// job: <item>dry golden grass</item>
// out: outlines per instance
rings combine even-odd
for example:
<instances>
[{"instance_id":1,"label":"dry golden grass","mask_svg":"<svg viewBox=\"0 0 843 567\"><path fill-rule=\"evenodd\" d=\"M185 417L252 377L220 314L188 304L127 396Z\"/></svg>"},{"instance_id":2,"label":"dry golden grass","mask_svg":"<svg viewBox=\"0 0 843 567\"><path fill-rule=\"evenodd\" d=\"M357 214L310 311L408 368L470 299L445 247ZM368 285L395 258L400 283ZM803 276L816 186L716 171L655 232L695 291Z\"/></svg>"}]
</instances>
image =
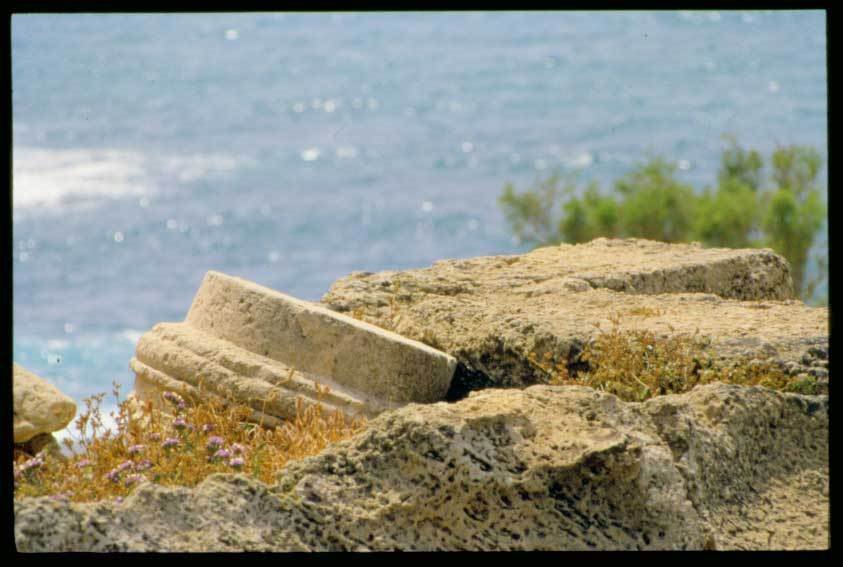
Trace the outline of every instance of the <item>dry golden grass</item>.
<instances>
[{"instance_id":1,"label":"dry golden grass","mask_svg":"<svg viewBox=\"0 0 843 567\"><path fill-rule=\"evenodd\" d=\"M660 337L649 331L624 331L619 329L619 316L611 318L613 325L611 330L601 332L588 342L579 359L588 364L588 370L570 374L565 363L552 364L550 353L546 353L541 361L533 354L530 361L549 375L549 383L559 385L583 385L614 394L627 401L642 401L654 396L687 392L697 385L718 381L731 384L763 386L778 390L811 394L818 392L814 378L804 379L792 377L771 360L743 359L726 364L718 363L709 352L710 339L699 335Z\"/></svg>"},{"instance_id":2,"label":"dry golden grass","mask_svg":"<svg viewBox=\"0 0 843 567\"><path fill-rule=\"evenodd\" d=\"M85 400L86 408L74 422L76 448L72 439L65 440L73 455L66 459L43 452L34 458L21 453L15 454L15 498L47 495L79 502L126 497L140 482L147 481L163 485L194 486L210 474L218 472L243 472L268 483L272 482L276 473L289 461L318 453L330 443L350 437L365 427L365 420L346 421L340 412L325 415L319 404L308 407L298 403L296 418L279 427L270 428L245 421L252 412L250 408L238 405L224 406L221 402L205 401L190 406L170 391L162 395L171 408L172 416L152 408L150 404L133 414L130 402L119 400L119 387L115 385L114 394L118 402L118 410L111 413L116 423L116 431L104 428L100 408L104 393Z\"/></svg>"},{"instance_id":3,"label":"dry golden grass","mask_svg":"<svg viewBox=\"0 0 843 567\"><path fill-rule=\"evenodd\" d=\"M404 308L400 302L402 287L401 281L396 277L391 283L392 293L389 298L389 314L383 319L378 319L367 315L366 310L363 306L357 306L348 313L353 318L371 324L390 331L394 332L398 324L401 320L402 312Z\"/></svg>"},{"instance_id":4,"label":"dry golden grass","mask_svg":"<svg viewBox=\"0 0 843 567\"><path fill-rule=\"evenodd\" d=\"M627 315L645 318L652 317L661 316L665 314L665 311L662 309L653 308L645 306L630 309L627 313Z\"/></svg>"}]
</instances>

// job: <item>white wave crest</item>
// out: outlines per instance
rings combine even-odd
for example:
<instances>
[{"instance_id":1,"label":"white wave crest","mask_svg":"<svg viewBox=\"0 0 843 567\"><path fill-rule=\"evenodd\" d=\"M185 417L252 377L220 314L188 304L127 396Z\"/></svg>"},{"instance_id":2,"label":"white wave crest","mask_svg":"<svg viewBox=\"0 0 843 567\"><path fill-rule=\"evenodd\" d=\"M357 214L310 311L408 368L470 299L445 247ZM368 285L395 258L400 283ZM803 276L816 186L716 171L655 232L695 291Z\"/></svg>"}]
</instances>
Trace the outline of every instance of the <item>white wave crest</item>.
<instances>
[{"instance_id":1,"label":"white wave crest","mask_svg":"<svg viewBox=\"0 0 843 567\"><path fill-rule=\"evenodd\" d=\"M12 194L13 208L60 205L67 197L86 198L101 198L143 193L146 179L144 168L144 158L140 154L126 151L81 149L65 150L53 150L30 148L15 148L13 152L13 173Z\"/></svg>"}]
</instances>

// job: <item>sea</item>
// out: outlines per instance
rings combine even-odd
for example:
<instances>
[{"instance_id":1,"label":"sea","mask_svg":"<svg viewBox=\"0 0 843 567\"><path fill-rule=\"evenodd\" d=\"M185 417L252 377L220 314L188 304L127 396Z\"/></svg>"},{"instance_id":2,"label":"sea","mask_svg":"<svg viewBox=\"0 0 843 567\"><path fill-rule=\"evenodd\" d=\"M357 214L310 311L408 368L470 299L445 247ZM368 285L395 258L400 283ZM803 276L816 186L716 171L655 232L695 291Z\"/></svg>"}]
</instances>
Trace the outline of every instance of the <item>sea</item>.
<instances>
[{"instance_id":1,"label":"sea","mask_svg":"<svg viewBox=\"0 0 843 567\"><path fill-rule=\"evenodd\" d=\"M318 301L333 281L353 271L398 270L428 266L439 259L521 253L529 247L513 238L496 200L507 181L522 189L556 171L604 186L652 155L675 161L679 178L700 190L713 183L728 135L768 156L780 144L811 145L827 156L827 77L825 12L797 11L290 13L19 14L12 16L12 82L13 360L50 381L78 402L119 384L124 396L134 382L128 364L140 336L158 322L183 320L205 272L215 270L245 278L303 299ZM828 241L823 233L813 252L825 253ZM115 400L108 397L103 410L113 409Z\"/></svg>"}]
</instances>

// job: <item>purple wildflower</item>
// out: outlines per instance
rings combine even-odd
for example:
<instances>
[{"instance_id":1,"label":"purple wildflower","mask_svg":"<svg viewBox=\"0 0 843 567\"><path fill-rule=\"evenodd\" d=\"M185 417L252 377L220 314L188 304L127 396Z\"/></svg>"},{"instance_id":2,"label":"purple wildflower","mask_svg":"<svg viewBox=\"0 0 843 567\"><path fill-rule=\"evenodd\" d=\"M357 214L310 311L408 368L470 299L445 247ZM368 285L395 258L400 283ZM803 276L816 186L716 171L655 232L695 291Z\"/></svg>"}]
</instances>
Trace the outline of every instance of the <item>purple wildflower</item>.
<instances>
[{"instance_id":1,"label":"purple wildflower","mask_svg":"<svg viewBox=\"0 0 843 567\"><path fill-rule=\"evenodd\" d=\"M119 480L120 471L116 469L112 469L112 470L108 472L105 476L105 478L106 478L112 482L118 482Z\"/></svg>"},{"instance_id":2,"label":"purple wildflower","mask_svg":"<svg viewBox=\"0 0 843 567\"><path fill-rule=\"evenodd\" d=\"M128 453L131 454L138 454L142 452L144 448L144 444L136 444L129 447L128 448Z\"/></svg>"},{"instance_id":3,"label":"purple wildflower","mask_svg":"<svg viewBox=\"0 0 843 567\"><path fill-rule=\"evenodd\" d=\"M167 438L162 444L163 449L168 449L179 445L179 443L178 439L174 438L170 437L172 438Z\"/></svg>"},{"instance_id":4,"label":"purple wildflower","mask_svg":"<svg viewBox=\"0 0 843 567\"><path fill-rule=\"evenodd\" d=\"M218 459L224 459L228 458L232 456L230 451L227 449L222 448L218 450L214 453L212 458L215 460Z\"/></svg>"},{"instance_id":5,"label":"purple wildflower","mask_svg":"<svg viewBox=\"0 0 843 567\"><path fill-rule=\"evenodd\" d=\"M170 391L166 391L161 395L164 399L174 405L184 404L183 398L174 392Z\"/></svg>"},{"instance_id":6,"label":"purple wildflower","mask_svg":"<svg viewBox=\"0 0 843 567\"><path fill-rule=\"evenodd\" d=\"M173 427L178 430L182 430L186 428L188 425L186 421L183 418L179 417L173 421Z\"/></svg>"},{"instance_id":7,"label":"purple wildflower","mask_svg":"<svg viewBox=\"0 0 843 567\"><path fill-rule=\"evenodd\" d=\"M79 461L78 461L75 466L80 469L82 468L91 466L94 463L88 459L83 459Z\"/></svg>"},{"instance_id":8,"label":"purple wildflower","mask_svg":"<svg viewBox=\"0 0 843 567\"><path fill-rule=\"evenodd\" d=\"M157 432L153 432L148 435L148 440L156 442L161 440L161 434Z\"/></svg>"},{"instance_id":9,"label":"purple wildflower","mask_svg":"<svg viewBox=\"0 0 843 567\"><path fill-rule=\"evenodd\" d=\"M244 446L238 443L233 443L231 446L231 450L233 454L237 455L241 455L245 453L246 450Z\"/></svg>"},{"instance_id":10,"label":"purple wildflower","mask_svg":"<svg viewBox=\"0 0 843 567\"><path fill-rule=\"evenodd\" d=\"M119 473L118 474L128 469L130 469L134 467L134 465L133 461L125 461L119 465L118 465L115 470Z\"/></svg>"},{"instance_id":11,"label":"purple wildflower","mask_svg":"<svg viewBox=\"0 0 843 567\"><path fill-rule=\"evenodd\" d=\"M203 433L207 433L213 430L214 428L214 424L210 423L209 423L202 425L202 429Z\"/></svg>"},{"instance_id":12,"label":"purple wildflower","mask_svg":"<svg viewBox=\"0 0 843 567\"><path fill-rule=\"evenodd\" d=\"M153 464L150 460L146 459L140 461L135 467L136 472L137 471L142 471L147 470L153 466Z\"/></svg>"},{"instance_id":13,"label":"purple wildflower","mask_svg":"<svg viewBox=\"0 0 843 567\"><path fill-rule=\"evenodd\" d=\"M218 436L212 436L208 438L207 445L207 450L213 451L219 448L224 444L224 440Z\"/></svg>"},{"instance_id":14,"label":"purple wildflower","mask_svg":"<svg viewBox=\"0 0 843 567\"><path fill-rule=\"evenodd\" d=\"M229 466L233 468L238 469L242 468L245 464L245 460L243 458L239 457L234 457L228 462Z\"/></svg>"}]
</instances>

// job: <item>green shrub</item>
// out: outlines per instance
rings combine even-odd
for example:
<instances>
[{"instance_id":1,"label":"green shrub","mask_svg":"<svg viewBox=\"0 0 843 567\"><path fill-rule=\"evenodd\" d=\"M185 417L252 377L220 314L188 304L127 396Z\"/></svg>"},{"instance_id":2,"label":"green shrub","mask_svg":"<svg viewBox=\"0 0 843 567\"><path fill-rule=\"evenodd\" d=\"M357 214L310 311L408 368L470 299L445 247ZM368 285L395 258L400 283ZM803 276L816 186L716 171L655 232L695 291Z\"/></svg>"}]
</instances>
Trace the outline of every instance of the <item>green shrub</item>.
<instances>
[{"instance_id":1,"label":"green shrub","mask_svg":"<svg viewBox=\"0 0 843 567\"><path fill-rule=\"evenodd\" d=\"M659 157L655 156L615 182L615 189L621 198L622 222L623 230L627 235L667 242L678 242L688 240L691 236L696 204L693 188L678 181L675 176L676 166Z\"/></svg>"},{"instance_id":2,"label":"green shrub","mask_svg":"<svg viewBox=\"0 0 843 567\"><path fill-rule=\"evenodd\" d=\"M579 193L575 176L563 177L558 173L537 182L529 190L518 193L510 182L506 184L499 203L515 235L522 242L536 246L552 244L586 242L598 237L636 237L669 242L699 241L708 246L739 248L766 246L783 255L790 262L795 292L806 301L812 298L818 285L827 277L826 258L817 258L819 275L810 281L804 279L810 251L827 212L816 181L823 161L814 148L798 146L779 147L770 155L772 185L765 187L764 162L758 151L744 149L733 138L727 138L729 143L722 153L716 186L699 192L677 178L675 164L655 155L614 182L612 194L604 194L594 181Z\"/></svg>"}]
</instances>

